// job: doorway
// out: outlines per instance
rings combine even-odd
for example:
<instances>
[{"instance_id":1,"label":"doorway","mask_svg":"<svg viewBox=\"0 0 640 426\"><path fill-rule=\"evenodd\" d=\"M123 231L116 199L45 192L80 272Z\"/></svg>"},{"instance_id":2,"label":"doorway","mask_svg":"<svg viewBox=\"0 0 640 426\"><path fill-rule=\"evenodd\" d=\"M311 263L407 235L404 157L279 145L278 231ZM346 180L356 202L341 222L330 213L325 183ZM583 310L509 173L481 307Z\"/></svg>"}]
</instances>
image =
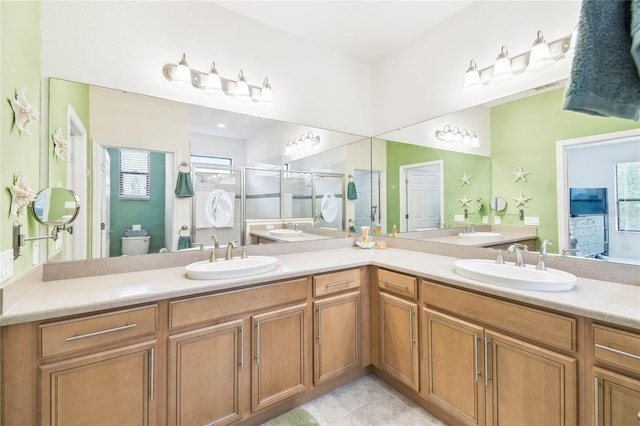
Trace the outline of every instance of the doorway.
<instances>
[{"instance_id":1,"label":"doorway","mask_svg":"<svg viewBox=\"0 0 640 426\"><path fill-rule=\"evenodd\" d=\"M440 228L442 222L443 210L443 160L411 164L400 167L400 232L406 232Z\"/></svg>"}]
</instances>

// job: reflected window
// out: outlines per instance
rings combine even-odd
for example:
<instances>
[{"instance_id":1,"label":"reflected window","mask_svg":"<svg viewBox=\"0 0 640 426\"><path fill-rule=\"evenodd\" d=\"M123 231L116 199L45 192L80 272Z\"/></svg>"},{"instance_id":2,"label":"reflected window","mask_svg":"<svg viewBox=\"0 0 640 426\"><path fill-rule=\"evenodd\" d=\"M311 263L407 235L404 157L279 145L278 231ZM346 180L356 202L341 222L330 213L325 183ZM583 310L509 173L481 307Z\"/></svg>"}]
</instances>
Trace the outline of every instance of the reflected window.
<instances>
[{"instance_id":1,"label":"reflected window","mask_svg":"<svg viewBox=\"0 0 640 426\"><path fill-rule=\"evenodd\" d=\"M120 159L119 163L120 167L120 178L119 199L149 200L150 196L150 152L141 150L120 149Z\"/></svg>"},{"instance_id":2,"label":"reflected window","mask_svg":"<svg viewBox=\"0 0 640 426\"><path fill-rule=\"evenodd\" d=\"M230 174L233 163L232 158L228 157L209 156L199 155L191 155L191 160L192 164L205 165L208 173L219 173Z\"/></svg>"},{"instance_id":3,"label":"reflected window","mask_svg":"<svg viewBox=\"0 0 640 426\"><path fill-rule=\"evenodd\" d=\"M625 163L616 163L616 189L617 213L618 231L629 231L640 232L640 162L629 162Z\"/></svg>"}]
</instances>

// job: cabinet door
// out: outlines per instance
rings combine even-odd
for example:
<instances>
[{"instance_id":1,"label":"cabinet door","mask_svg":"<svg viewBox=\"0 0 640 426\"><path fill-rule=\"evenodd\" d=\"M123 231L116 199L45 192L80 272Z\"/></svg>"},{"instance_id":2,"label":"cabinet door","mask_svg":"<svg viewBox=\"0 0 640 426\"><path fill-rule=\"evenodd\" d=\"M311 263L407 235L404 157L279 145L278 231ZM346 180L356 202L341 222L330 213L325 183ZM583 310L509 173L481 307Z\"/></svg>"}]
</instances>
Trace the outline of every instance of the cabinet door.
<instances>
[{"instance_id":1,"label":"cabinet door","mask_svg":"<svg viewBox=\"0 0 640 426\"><path fill-rule=\"evenodd\" d=\"M547 426L562 425L571 426L577 423L577 395L576 360L572 358L487 330L485 334L490 351L491 367L489 371L487 393L487 424L500 425L543 425Z\"/></svg>"},{"instance_id":2,"label":"cabinet door","mask_svg":"<svg viewBox=\"0 0 640 426\"><path fill-rule=\"evenodd\" d=\"M484 359L482 347L483 329L473 324L424 308L424 319L423 338L424 346L422 364L425 379L424 383L423 396L427 399L442 407L458 417L461 422L468 425L483 425L485 420L485 408Z\"/></svg>"},{"instance_id":3,"label":"cabinet door","mask_svg":"<svg viewBox=\"0 0 640 426\"><path fill-rule=\"evenodd\" d=\"M416 391L419 389L418 351L417 334L418 330L417 323L417 304L380 292L380 307L379 311L380 323L379 333L380 357L381 368Z\"/></svg>"},{"instance_id":4,"label":"cabinet door","mask_svg":"<svg viewBox=\"0 0 640 426\"><path fill-rule=\"evenodd\" d=\"M594 425L613 426L625 426L640 425L640 381L621 375L597 368L593 368L594 386L594 417L598 420L594 421Z\"/></svg>"},{"instance_id":5,"label":"cabinet door","mask_svg":"<svg viewBox=\"0 0 640 426\"><path fill-rule=\"evenodd\" d=\"M41 367L42 415L42 425L61 426L89 425L96 426L128 425L135 426L154 424L155 418L152 407L154 407L155 347L154 343L147 343L73 359Z\"/></svg>"},{"instance_id":6,"label":"cabinet door","mask_svg":"<svg viewBox=\"0 0 640 426\"><path fill-rule=\"evenodd\" d=\"M315 331L314 360L314 375L315 383L322 383L350 369L359 367L361 353L359 299L361 294L357 292L329 298L314 302L314 327Z\"/></svg>"},{"instance_id":7,"label":"cabinet door","mask_svg":"<svg viewBox=\"0 0 640 426\"><path fill-rule=\"evenodd\" d=\"M183 333L169 337L169 393L168 410L169 424L184 426L227 424L240 418L239 389L239 382L244 366L243 362L244 344L244 322L240 320Z\"/></svg>"},{"instance_id":8,"label":"cabinet door","mask_svg":"<svg viewBox=\"0 0 640 426\"><path fill-rule=\"evenodd\" d=\"M308 386L307 370L307 363L310 359L309 346L308 309L306 303L253 316L252 320L253 338L252 351L254 358L252 365L252 410L256 411L269 406L293 395L306 391Z\"/></svg>"}]
</instances>

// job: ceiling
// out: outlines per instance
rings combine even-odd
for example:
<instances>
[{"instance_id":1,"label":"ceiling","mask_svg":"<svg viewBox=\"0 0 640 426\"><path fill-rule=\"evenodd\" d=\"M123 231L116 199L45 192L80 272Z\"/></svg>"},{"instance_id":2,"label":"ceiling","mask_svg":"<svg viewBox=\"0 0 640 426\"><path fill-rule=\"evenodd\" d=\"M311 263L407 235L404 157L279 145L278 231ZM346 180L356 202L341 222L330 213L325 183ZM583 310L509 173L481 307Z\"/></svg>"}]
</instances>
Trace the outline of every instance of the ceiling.
<instances>
[{"instance_id":1,"label":"ceiling","mask_svg":"<svg viewBox=\"0 0 640 426\"><path fill-rule=\"evenodd\" d=\"M294 35L307 42L340 52L358 60L374 64L472 3L473 0L425 0L403 1L310 1L303 0L285 1L270 1L213 1L219 6L274 28Z\"/></svg>"}]
</instances>

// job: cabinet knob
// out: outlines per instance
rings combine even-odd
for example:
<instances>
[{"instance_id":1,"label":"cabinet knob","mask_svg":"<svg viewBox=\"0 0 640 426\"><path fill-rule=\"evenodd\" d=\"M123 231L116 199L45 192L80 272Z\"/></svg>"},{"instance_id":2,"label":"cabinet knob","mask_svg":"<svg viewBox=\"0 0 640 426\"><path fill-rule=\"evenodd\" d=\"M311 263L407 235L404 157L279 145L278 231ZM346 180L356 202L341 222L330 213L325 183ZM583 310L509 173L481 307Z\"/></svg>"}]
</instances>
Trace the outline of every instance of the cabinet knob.
<instances>
[{"instance_id":1,"label":"cabinet knob","mask_svg":"<svg viewBox=\"0 0 640 426\"><path fill-rule=\"evenodd\" d=\"M640 421L640 412L637 413L637 419L639 423Z\"/></svg>"}]
</instances>

